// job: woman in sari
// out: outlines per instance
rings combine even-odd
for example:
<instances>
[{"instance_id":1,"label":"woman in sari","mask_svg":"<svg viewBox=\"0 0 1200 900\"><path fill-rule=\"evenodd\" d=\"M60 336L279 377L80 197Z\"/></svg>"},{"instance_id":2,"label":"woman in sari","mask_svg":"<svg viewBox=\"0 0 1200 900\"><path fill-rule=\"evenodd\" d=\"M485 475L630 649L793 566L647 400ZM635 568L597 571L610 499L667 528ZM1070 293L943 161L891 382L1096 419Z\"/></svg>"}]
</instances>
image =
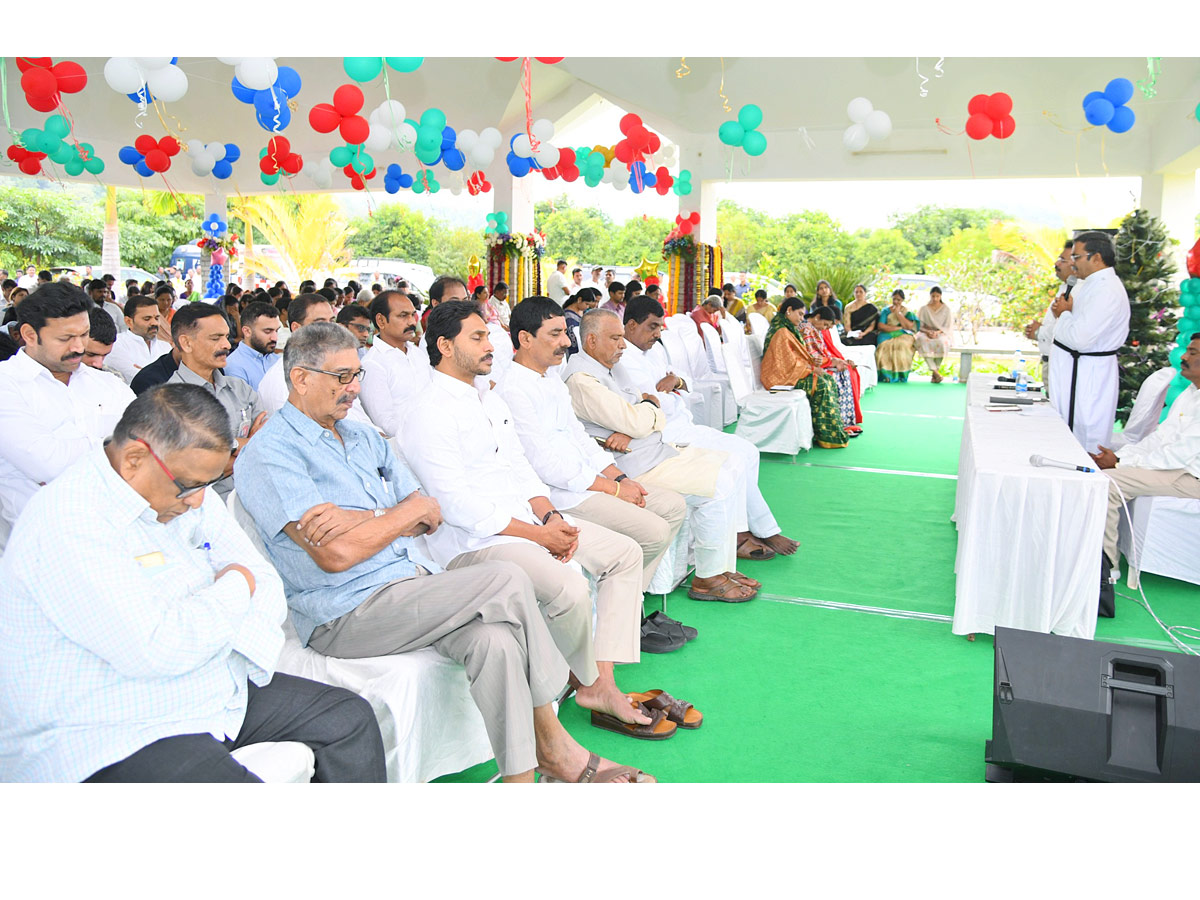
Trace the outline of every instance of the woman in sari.
<instances>
[{"instance_id":1,"label":"woman in sari","mask_svg":"<svg viewBox=\"0 0 1200 900\"><path fill-rule=\"evenodd\" d=\"M857 436L862 430L857 424L855 388L850 373L854 365L846 361L839 353L831 353L832 344L824 335L836 324L837 318L831 307L817 307L808 315L807 320L799 325L798 329L807 349L820 368L832 378L837 388L839 413L846 433L851 437Z\"/></svg>"},{"instance_id":2,"label":"woman in sari","mask_svg":"<svg viewBox=\"0 0 1200 900\"><path fill-rule=\"evenodd\" d=\"M768 301L767 294L765 290L760 289L755 292L755 298L753 303L746 307L746 316L745 333L749 335L752 331L749 316L750 313L757 313L765 318L769 322L773 319L777 312L776 306Z\"/></svg>"},{"instance_id":3,"label":"woman in sari","mask_svg":"<svg viewBox=\"0 0 1200 900\"><path fill-rule=\"evenodd\" d=\"M867 301L867 291L864 285L860 284L854 287L854 300L845 307L843 318L844 334L842 338L843 344L852 346L861 345L876 345L878 333L879 310L872 304Z\"/></svg>"},{"instance_id":4,"label":"woman in sari","mask_svg":"<svg viewBox=\"0 0 1200 900\"><path fill-rule=\"evenodd\" d=\"M887 382L907 382L914 355L914 333L919 326L919 318L904 306L905 295L901 289L892 293L892 304L881 312L878 326L879 334L876 357L879 380Z\"/></svg>"},{"instance_id":5,"label":"woman in sari","mask_svg":"<svg viewBox=\"0 0 1200 900\"><path fill-rule=\"evenodd\" d=\"M918 315L920 330L914 337L916 349L926 361L932 374L932 383L941 383L944 379L940 372L941 360L949 353L951 346L950 336L954 327L954 321L951 309L942 302L942 290L935 285L930 291L930 302L920 309Z\"/></svg>"},{"instance_id":6,"label":"woman in sari","mask_svg":"<svg viewBox=\"0 0 1200 900\"><path fill-rule=\"evenodd\" d=\"M820 279L817 284L813 301L809 309L810 313L821 307L831 307L835 313L835 321L840 321L843 313L843 305L834 293L828 280Z\"/></svg>"},{"instance_id":7,"label":"woman in sari","mask_svg":"<svg viewBox=\"0 0 1200 900\"><path fill-rule=\"evenodd\" d=\"M761 371L761 383L768 389L783 385L791 386L804 391L809 398L814 432L814 442L821 448L841 448L847 446L847 439L838 405L838 391L833 379L823 371L807 348L799 329L804 313L804 301L797 296L786 299L773 319L766 335Z\"/></svg>"},{"instance_id":8,"label":"woman in sari","mask_svg":"<svg viewBox=\"0 0 1200 900\"><path fill-rule=\"evenodd\" d=\"M839 406L842 406L840 377L843 375L848 379L851 389L848 393L851 400L852 416L847 426L861 425L863 417L859 401L862 394L861 380L855 363L847 359L841 351L835 336L834 322L824 313L817 312L810 316L810 322L819 333L828 358L832 360L839 360L847 365L841 373L835 374L835 380L839 380ZM854 430L848 426L848 432L853 436ZM862 432L860 427L857 431Z\"/></svg>"}]
</instances>

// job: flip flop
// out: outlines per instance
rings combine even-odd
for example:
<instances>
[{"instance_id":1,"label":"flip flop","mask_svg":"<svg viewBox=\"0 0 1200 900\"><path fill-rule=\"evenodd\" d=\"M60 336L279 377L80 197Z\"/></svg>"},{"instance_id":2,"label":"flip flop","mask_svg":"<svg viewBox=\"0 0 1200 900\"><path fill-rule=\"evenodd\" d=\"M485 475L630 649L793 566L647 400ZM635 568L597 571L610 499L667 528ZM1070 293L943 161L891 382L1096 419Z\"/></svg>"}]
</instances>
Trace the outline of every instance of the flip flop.
<instances>
[{"instance_id":1,"label":"flip flop","mask_svg":"<svg viewBox=\"0 0 1200 900\"><path fill-rule=\"evenodd\" d=\"M652 721L648 724L627 723L610 714L591 711L591 724L602 729L644 740L664 740L674 736L677 728L676 724L668 720L667 712L661 709L653 709L641 704L635 704L636 708Z\"/></svg>"},{"instance_id":2,"label":"flip flop","mask_svg":"<svg viewBox=\"0 0 1200 900\"><path fill-rule=\"evenodd\" d=\"M724 575L739 584L757 591L761 589L762 584L756 580L737 572L728 572Z\"/></svg>"},{"instance_id":3,"label":"flip flop","mask_svg":"<svg viewBox=\"0 0 1200 900\"><path fill-rule=\"evenodd\" d=\"M697 729L701 727L704 716L688 702L679 700L662 690L653 690L648 692L631 694L632 698L650 708L666 710L669 721L675 722L680 728L691 729Z\"/></svg>"},{"instance_id":4,"label":"flip flop","mask_svg":"<svg viewBox=\"0 0 1200 900\"><path fill-rule=\"evenodd\" d=\"M589 755L589 760L583 771L574 783L610 783L622 775L629 775L629 783L653 783L658 780L641 770L628 766L615 766L603 771L599 770L600 756L592 751ZM543 773L540 769L536 769L540 782L545 783L566 783L564 779L560 779Z\"/></svg>"},{"instance_id":5,"label":"flip flop","mask_svg":"<svg viewBox=\"0 0 1200 900\"><path fill-rule=\"evenodd\" d=\"M776 552L772 549L760 543L754 539L750 538L742 542L737 548L737 558L760 561L770 560L776 556ZM745 550L748 545L754 549Z\"/></svg>"},{"instance_id":6,"label":"flip flop","mask_svg":"<svg viewBox=\"0 0 1200 900\"><path fill-rule=\"evenodd\" d=\"M707 592L698 592L689 586L688 597L695 600L706 601L717 601L731 603L740 603L754 599L758 592L754 590L749 596L731 597L729 593L747 586L741 584L723 575L725 581L718 584L716 588L711 589Z\"/></svg>"}]
</instances>

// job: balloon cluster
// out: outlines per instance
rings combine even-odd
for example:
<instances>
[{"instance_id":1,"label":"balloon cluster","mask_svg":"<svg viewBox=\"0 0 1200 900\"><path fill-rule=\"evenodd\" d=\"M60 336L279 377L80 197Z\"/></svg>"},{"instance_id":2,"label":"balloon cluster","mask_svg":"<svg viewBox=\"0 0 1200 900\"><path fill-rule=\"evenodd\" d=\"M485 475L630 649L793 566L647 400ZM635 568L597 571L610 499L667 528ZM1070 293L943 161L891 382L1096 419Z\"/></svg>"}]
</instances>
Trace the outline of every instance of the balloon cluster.
<instances>
[{"instance_id":1,"label":"balloon cluster","mask_svg":"<svg viewBox=\"0 0 1200 900\"><path fill-rule=\"evenodd\" d=\"M264 185L273 185L277 183L282 172L291 176L299 174L303 167L303 159L299 154L292 152L289 141L285 137L277 136L270 139L267 144L260 152L259 157L260 178Z\"/></svg>"},{"instance_id":2,"label":"balloon cluster","mask_svg":"<svg viewBox=\"0 0 1200 900\"><path fill-rule=\"evenodd\" d=\"M265 130L275 133L286 129L291 121L291 109L288 102L301 92L302 82L297 70L287 66L277 66L273 58L253 58L219 57L220 61L235 66L235 76L231 82L232 93L241 102L254 106L257 123Z\"/></svg>"},{"instance_id":3,"label":"balloon cluster","mask_svg":"<svg viewBox=\"0 0 1200 900\"><path fill-rule=\"evenodd\" d=\"M1103 92L1097 91L1090 92L1084 97L1083 106L1086 120L1093 126L1107 126L1113 133L1124 133L1130 130L1135 122L1135 113L1126 105L1133 96L1133 84L1126 78L1115 78L1109 82Z\"/></svg>"},{"instance_id":4,"label":"balloon cluster","mask_svg":"<svg viewBox=\"0 0 1200 900\"><path fill-rule=\"evenodd\" d=\"M331 133L336 129L346 143L352 145L361 145L370 136L370 126L368 120L357 114L364 105L364 98L361 90L357 86L346 84L336 89L333 95L333 104L318 103L309 111L309 122L313 129L320 133Z\"/></svg>"},{"instance_id":5,"label":"balloon cluster","mask_svg":"<svg viewBox=\"0 0 1200 900\"><path fill-rule=\"evenodd\" d=\"M165 103L176 102L185 96L189 86L186 74L176 64L178 57L111 57L105 64L103 72L106 83L114 90L139 103L148 102L156 98Z\"/></svg>"},{"instance_id":6,"label":"balloon cluster","mask_svg":"<svg viewBox=\"0 0 1200 900\"><path fill-rule=\"evenodd\" d=\"M416 133L416 139L414 152L418 160L429 166L434 165L441 160L446 128L446 115L439 108L429 108L422 113L419 122L413 123Z\"/></svg>"},{"instance_id":7,"label":"balloon cluster","mask_svg":"<svg viewBox=\"0 0 1200 900\"><path fill-rule=\"evenodd\" d=\"M62 93L77 93L87 85L87 75L82 66L72 61L64 61L52 65L52 58L16 57L16 64L22 74L20 84L29 106L40 112L51 112L59 106Z\"/></svg>"},{"instance_id":8,"label":"balloon cluster","mask_svg":"<svg viewBox=\"0 0 1200 900\"><path fill-rule=\"evenodd\" d=\"M692 174L690 170L682 169L675 178L673 186L674 193L678 196L687 196L692 192L693 188L691 182Z\"/></svg>"},{"instance_id":9,"label":"balloon cluster","mask_svg":"<svg viewBox=\"0 0 1200 900\"><path fill-rule=\"evenodd\" d=\"M155 173L165 173L170 167L172 158L180 152L180 145L177 139L169 135L157 140L149 135L140 135L132 146L123 146L119 152L119 158L121 162L131 166L140 175L147 178Z\"/></svg>"},{"instance_id":10,"label":"balloon cluster","mask_svg":"<svg viewBox=\"0 0 1200 900\"><path fill-rule=\"evenodd\" d=\"M488 181L484 172L477 170L471 174L467 180L466 185L468 193L473 196L492 191L492 184Z\"/></svg>"},{"instance_id":11,"label":"balloon cluster","mask_svg":"<svg viewBox=\"0 0 1200 900\"><path fill-rule=\"evenodd\" d=\"M691 234L699 225L700 221L700 214L697 212L693 212L686 216L682 214L676 216L675 223L675 227L668 237L668 240Z\"/></svg>"},{"instance_id":12,"label":"balloon cluster","mask_svg":"<svg viewBox=\"0 0 1200 900\"><path fill-rule=\"evenodd\" d=\"M647 155L658 151L661 146L661 138L646 128L638 115L630 113L621 118L619 126L624 138L615 145L614 151L616 159L628 166L639 161L644 162Z\"/></svg>"},{"instance_id":13,"label":"balloon cluster","mask_svg":"<svg viewBox=\"0 0 1200 900\"><path fill-rule=\"evenodd\" d=\"M973 96L967 105L968 117L965 127L966 134L973 140L982 140L990 135L998 139L1005 139L1011 136L1015 128L1015 121L1011 114L1013 103L1008 93L998 92L990 95L981 94Z\"/></svg>"},{"instance_id":14,"label":"balloon cluster","mask_svg":"<svg viewBox=\"0 0 1200 900\"><path fill-rule=\"evenodd\" d=\"M327 189L332 187L333 175L336 170L332 163L325 157L310 160L304 163L301 172L312 180L317 187Z\"/></svg>"},{"instance_id":15,"label":"balloon cluster","mask_svg":"<svg viewBox=\"0 0 1200 900\"><path fill-rule=\"evenodd\" d=\"M211 175L222 180L228 179L232 173L232 164L240 158L240 149L236 144L216 142L206 143L198 141L191 141L186 151L191 159L191 167L194 174L201 177Z\"/></svg>"},{"instance_id":16,"label":"balloon cluster","mask_svg":"<svg viewBox=\"0 0 1200 900\"><path fill-rule=\"evenodd\" d=\"M881 110L876 110L870 100L864 97L858 97L850 101L847 107L847 114L853 123L843 132L843 144L848 151L857 152L866 148L870 140L883 140L890 136L892 129L892 123L887 113Z\"/></svg>"},{"instance_id":17,"label":"balloon cluster","mask_svg":"<svg viewBox=\"0 0 1200 900\"><path fill-rule=\"evenodd\" d=\"M379 76L382 71L385 61L389 67L398 72L407 73L414 71L423 63L423 57L345 57L343 61L343 67L348 77L357 82L362 83L370 81Z\"/></svg>"},{"instance_id":18,"label":"balloon cluster","mask_svg":"<svg viewBox=\"0 0 1200 900\"><path fill-rule=\"evenodd\" d=\"M491 165L502 142L502 136L499 130L493 127L487 127L478 133L469 129L465 129L457 133L455 146L457 150L464 154L467 163L472 169L479 170Z\"/></svg>"},{"instance_id":19,"label":"balloon cluster","mask_svg":"<svg viewBox=\"0 0 1200 900\"><path fill-rule=\"evenodd\" d=\"M46 158L46 154L29 150L16 144L11 144L5 152L9 159L17 164L22 173L33 176L42 174L41 161Z\"/></svg>"},{"instance_id":20,"label":"balloon cluster","mask_svg":"<svg viewBox=\"0 0 1200 900\"><path fill-rule=\"evenodd\" d=\"M723 122L718 131L718 136L722 143L732 147L741 147L749 156L758 156L765 152L767 145L766 137L758 130L764 117L761 110L756 104L746 104L739 110L737 119Z\"/></svg>"},{"instance_id":21,"label":"balloon cluster","mask_svg":"<svg viewBox=\"0 0 1200 900\"><path fill-rule=\"evenodd\" d=\"M393 195L403 188L407 189L412 187L414 180L412 176L403 172L401 166L397 164L390 164L385 172L384 179L385 191Z\"/></svg>"},{"instance_id":22,"label":"balloon cluster","mask_svg":"<svg viewBox=\"0 0 1200 900\"><path fill-rule=\"evenodd\" d=\"M605 154L601 151L593 148L581 147L574 151L575 155L575 162L581 176L589 187L594 187L600 184L603 178L607 162Z\"/></svg>"},{"instance_id":23,"label":"balloon cluster","mask_svg":"<svg viewBox=\"0 0 1200 900\"><path fill-rule=\"evenodd\" d=\"M488 223L486 229L486 233L505 234L510 233L507 213L503 211L488 214L486 218Z\"/></svg>"},{"instance_id":24,"label":"balloon cluster","mask_svg":"<svg viewBox=\"0 0 1200 900\"><path fill-rule=\"evenodd\" d=\"M369 114L369 134L364 143L367 148L373 151L383 151L391 147L402 152L412 151L417 139L417 132L414 123L406 119L406 112L403 104L395 100L387 100Z\"/></svg>"},{"instance_id":25,"label":"balloon cluster","mask_svg":"<svg viewBox=\"0 0 1200 900\"><path fill-rule=\"evenodd\" d=\"M426 192L432 193L436 193L440 190L440 186L433 172L428 169L422 169L414 179L412 191L418 194Z\"/></svg>"},{"instance_id":26,"label":"balloon cluster","mask_svg":"<svg viewBox=\"0 0 1200 900\"><path fill-rule=\"evenodd\" d=\"M551 143L556 129L549 119L540 119L532 123L530 133L519 132L510 139L510 151L506 158L510 172L516 177L523 177L535 169L552 169L559 165L561 150ZM572 163L575 155L572 150Z\"/></svg>"},{"instance_id":27,"label":"balloon cluster","mask_svg":"<svg viewBox=\"0 0 1200 900\"><path fill-rule=\"evenodd\" d=\"M671 189L674 183L674 179L669 173L665 166L661 166L656 169L654 177L655 181L654 186L657 193L661 196L665 196Z\"/></svg>"},{"instance_id":28,"label":"balloon cluster","mask_svg":"<svg viewBox=\"0 0 1200 900\"><path fill-rule=\"evenodd\" d=\"M636 161L630 165L628 183L631 190L635 193L642 193L646 187L657 187L657 175L648 171L644 162Z\"/></svg>"},{"instance_id":29,"label":"balloon cluster","mask_svg":"<svg viewBox=\"0 0 1200 900\"><path fill-rule=\"evenodd\" d=\"M209 217L202 222L201 227L205 234L205 238L218 238L227 232L227 222L221 219L217 213L211 213Z\"/></svg>"},{"instance_id":30,"label":"balloon cluster","mask_svg":"<svg viewBox=\"0 0 1200 900\"><path fill-rule=\"evenodd\" d=\"M36 161L39 167L41 158L49 157L53 162L63 165L66 174L73 176L79 175L86 171L92 174L98 174L104 170L105 163L97 157L91 143L76 144L65 140L70 134L70 126L66 118L58 113L47 118L43 129L28 128L21 131L20 140L25 149L39 155ZM20 165L21 160L29 158L27 154L20 159L13 159ZM37 174L36 170L26 174Z\"/></svg>"},{"instance_id":31,"label":"balloon cluster","mask_svg":"<svg viewBox=\"0 0 1200 900\"><path fill-rule=\"evenodd\" d=\"M356 190L365 190L365 182L375 178L377 174L377 170L373 165L369 170L361 172L356 170L352 165L347 165L342 170L345 175L349 178L352 188Z\"/></svg>"},{"instance_id":32,"label":"balloon cluster","mask_svg":"<svg viewBox=\"0 0 1200 900\"><path fill-rule=\"evenodd\" d=\"M581 173L577 163L576 151L571 148L562 148L558 153L558 159L555 165L548 167L542 166L542 174L548 180L554 180L560 178L566 182L573 182L579 178Z\"/></svg>"}]
</instances>

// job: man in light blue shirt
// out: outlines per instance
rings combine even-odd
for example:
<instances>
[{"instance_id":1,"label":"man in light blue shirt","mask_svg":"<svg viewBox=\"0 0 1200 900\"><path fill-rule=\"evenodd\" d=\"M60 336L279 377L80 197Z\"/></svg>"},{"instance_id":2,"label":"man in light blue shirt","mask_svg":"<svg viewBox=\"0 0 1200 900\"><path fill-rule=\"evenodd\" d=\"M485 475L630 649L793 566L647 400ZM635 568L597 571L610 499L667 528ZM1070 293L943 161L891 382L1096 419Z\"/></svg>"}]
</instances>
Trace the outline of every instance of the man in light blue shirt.
<instances>
[{"instance_id":1,"label":"man in light blue shirt","mask_svg":"<svg viewBox=\"0 0 1200 900\"><path fill-rule=\"evenodd\" d=\"M280 325L278 310L270 304L262 301L255 301L247 306L241 315L241 342L227 357L224 367L224 376L238 378L244 381L257 391L263 376L281 358L275 352Z\"/></svg>"},{"instance_id":2,"label":"man in light blue shirt","mask_svg":"<svg viewBox=\"0 0 1200 900\"><path fill-rule=\"evenodd\" d=\"M383 742L369 704L350 692L274 672L283 640L281 625L286 612L281 581L209 488L219 477L229 458L232 436L225 409L206 390L193 385L164 385L131 402L106 446L81 458L33 498L17 522L0 571L0 781L258 781L229 754L243 745L296 740L313 748L317 781L384 781Z\"/></svg>"}]
</instances>

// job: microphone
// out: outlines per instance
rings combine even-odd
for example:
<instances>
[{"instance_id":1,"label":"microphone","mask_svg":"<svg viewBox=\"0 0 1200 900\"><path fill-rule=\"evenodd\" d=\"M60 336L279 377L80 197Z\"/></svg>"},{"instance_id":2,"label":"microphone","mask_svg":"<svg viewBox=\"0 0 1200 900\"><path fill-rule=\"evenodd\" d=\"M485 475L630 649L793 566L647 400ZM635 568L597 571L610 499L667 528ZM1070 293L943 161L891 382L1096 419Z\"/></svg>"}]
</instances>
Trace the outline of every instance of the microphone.
<instances>
[{"instance_id":1,"label":"microphone","mask_svg":"<svg viewBox=\"0 0 1200 900\"><path fill-rule=\"evenodd\" d=\"M1039 454L1031 454L1029 461L1031 465L1042 467L1055 467L1073 471L1077 471L1087 473L1094 473L1098 470L1088 467L1075 465L1057 460L1047 458Z\"/></svg>"}]
</instances>

